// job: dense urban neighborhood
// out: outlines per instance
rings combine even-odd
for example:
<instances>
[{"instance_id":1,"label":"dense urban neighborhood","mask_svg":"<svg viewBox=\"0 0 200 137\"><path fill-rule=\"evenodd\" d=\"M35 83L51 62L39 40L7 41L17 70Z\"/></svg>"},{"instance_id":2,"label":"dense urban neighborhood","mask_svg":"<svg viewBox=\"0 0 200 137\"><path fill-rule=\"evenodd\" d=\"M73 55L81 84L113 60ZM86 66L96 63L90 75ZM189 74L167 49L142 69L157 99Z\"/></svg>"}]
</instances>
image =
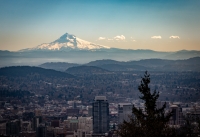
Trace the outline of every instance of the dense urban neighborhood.
<instances>
[{"instance_id":1,"label":"dense urban neighborhood","mask_svg":"<svg viewBox=\"0 0 200 137\"><path fill-rule=\"evenodd\" d=\"M32 137L71 137L75 136L79 137L102 136L118 136L117 133L118 126L124 120L128 121L131 114L132 116L132 107L133 105L139 108L144 108L144 102L139 99L141 95L138 91L138 87L141 83L141 77L143 77L144 71L111 71L97 67L85 66L80 66L77 68L69 68L66 72L47 69L37 67L20 66L16 67L6 67L0 69L0 115L0 135L9 136ZM151 79L151 83L149 84L151 91L159 91L159 98L155 104L158 108L163 106L166 101L166 112L171 110L176 111L172 119L170 119L169 124L177 127L181 127L185 125L187 120L194 126L196 125L200 117L200 72L188 71L149 71ZM94 119L100 115L106 119L99 128ZM104 104L95 106L95 102L100 102Z\"/></svg>"}]
</instances>

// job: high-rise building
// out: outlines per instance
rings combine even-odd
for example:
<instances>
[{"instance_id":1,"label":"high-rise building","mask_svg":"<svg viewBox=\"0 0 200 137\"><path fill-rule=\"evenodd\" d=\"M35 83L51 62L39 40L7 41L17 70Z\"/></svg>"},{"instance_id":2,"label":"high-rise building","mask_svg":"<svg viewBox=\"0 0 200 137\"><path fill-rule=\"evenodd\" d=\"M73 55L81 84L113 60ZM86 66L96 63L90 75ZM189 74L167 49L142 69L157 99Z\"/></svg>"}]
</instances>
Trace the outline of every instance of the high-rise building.
<instances>
[{"instance_id":1,"label":"high-rise building","mask_svg":"<svg viewBox=\"0 0 200 137\"><path fill-rule=\"evenodd\" d=\"M132 116L132 110L133 104L129 103L119 103L118 106L118 124L119 124L123 123L124 119L125 121L129 121L130 120L130 116Z\"/></svg>"},{"instance_id":2,"label":"high-rise building","mask_svg":"<svg viewBox=\"0 0 200 137\"><path fill-rule=\"evenodd\" d=\"M10 121L6 123L6 135L13 136L18 136L21 130L21 125L20 127L21 123L20 120L13 120L15 121Z\"/></svg>"},{"instance_id":3,"label":"high-rise building","mask_svg":"<svg viewBox=\"0 0 200 137\"><path fill-rule=\"evenodd\" d=\"M79 109L77 108L67 108L66 111L67 116L78 116L79 114Z\"/></svg>"},{"instance_id":4,"label":"high-rise building","mask_svg":"<svg viewBox=\"0 0 200 137\"><path fill-rule=\"evenodd\" d=\"M92 106L88 106L88 116L91 117L92 115Z\"/></svg>"},{"instance_id":5,"label":"high-rise building","mask_svg":"<svg viewBox=\"0 0 200 137\"><path fill-rule=\"evenodd\" d=\"M40 123L42 123L42 116L35 116L33 119L33 130L36 131L38 126L39 126Z\"/></svg>"},{"instance_id":6,"label":"high-rise building","mask_svg":"<svg viewBox=\"0 0 200 137\"><path fill-rule=\"evenodd\" d=\"M32 130L31 126L31 122L29 121L22 121L21 124L21 129L22 133L24 130L24 132L27 131L31 131Z\"/></svg>"},{"instance_id":7,"label":"high-rise building","mask_svg":"<svg viewBox=\"0 0 200 137\"><path fill-rule=\"evenodd\" d=\"M66 129L69 131L76 131L78 128L78 117L68 117L67 120L64 120L64 126L68 128Z\"/></svg>"},{"instance_id":8,"label":"high-rise building","mask_svg":"<svg viewBox=\"0 0 200 137\"><path fill-rule=\"evenodd\" d=\"M170 121L169 124L172 125L176 125L177 126L182 125L183 121L182 122L182 117L183 113L182 115L182 110L180 106L176 105L174 105L174 104L170 106L170 108L173 114L171 118L170 117Z\"/></svg>"},{"instance_id":9,"label":"high-rise building","mask_svg":"<svg viewBox=\"0 0 200 137\"><path fill-rule=\"evenodd\" d=\"M162 108L165 103L166 103L166 108L164 108L168 110L170 106L170 102L168 101L157 101L156 104L156 108L158 109Z\"/></svg>"},{"instance_id":10,"label":"high-rise building","mask_svg":"<svg viewBox=\"0 0 200 137\"><path fill-rule=\"evenodd\" d=\"M93 108L93 136L101 136L106 134L109 130L109 104L105 96L96 96L93 103L92 102Z\"/></svg>"},{"instance_id":11,"label":"high-rise building","mask_svg":"<svg viewBox=\"0 0 200 137\"><path fill-rule=\"evenodd\" d=\"M92 129L93 125L93 121L92 117L79 117L78 120L78 124L77 137L87 137L91 136L91 135L93 128Z\"/></svg>"},{"instance_id":12,"label":"high-rise building","mask_svg":"<svg viewBox=\"0 0 200 137\"><path fill-rule=\"evenodd\" d=\"M60 121L58 120L52 120L51 122L51 126L54 127L59 127Z\"/></svg>"},{"instance_id":13,"label":"high-rise building","mask_svg":"<svg viewBox=\"0 0 200 137\"><path fill-rule=\"evenodd\" d=\"M47 137L46 134L47 129L45 125L46 124L40 124L37 128L36 135L37 133L37 137Z\"/></svg>"}]
</instances>

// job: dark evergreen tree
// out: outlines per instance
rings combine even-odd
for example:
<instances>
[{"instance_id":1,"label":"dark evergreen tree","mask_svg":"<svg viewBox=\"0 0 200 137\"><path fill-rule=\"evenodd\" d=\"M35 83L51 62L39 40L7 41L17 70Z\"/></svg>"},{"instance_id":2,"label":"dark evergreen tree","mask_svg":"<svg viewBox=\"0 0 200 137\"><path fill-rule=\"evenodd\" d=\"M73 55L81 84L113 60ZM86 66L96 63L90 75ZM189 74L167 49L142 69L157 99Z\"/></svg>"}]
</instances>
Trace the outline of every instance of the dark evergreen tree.
<instances>
[{"instance_id":1,"label":"dark evergreen tree","mask_svg":"<svg viewBox=\"0 0 200 137\"><path fill-rule=\"evenodd\" d=\"M158 100L159 96L159 91L158 93L155 89L153 93L152 93L149 86L150 80L150 74L146 71L143 78L142 78L140 86L138 87L139 91L142 95L140 97L144 102L144 111L140 108L138 108L133 105L132 111L133 115L134 116L130 116L130 121L125 121L120 125L119 126L118 134L122 137L155 137L170 136L174 136L174 132L169 128L168 127L168 122L173 113L169 112L165 113L166 103L160 108L156 108L156 101Z\"/></svg>"}]
</instances>

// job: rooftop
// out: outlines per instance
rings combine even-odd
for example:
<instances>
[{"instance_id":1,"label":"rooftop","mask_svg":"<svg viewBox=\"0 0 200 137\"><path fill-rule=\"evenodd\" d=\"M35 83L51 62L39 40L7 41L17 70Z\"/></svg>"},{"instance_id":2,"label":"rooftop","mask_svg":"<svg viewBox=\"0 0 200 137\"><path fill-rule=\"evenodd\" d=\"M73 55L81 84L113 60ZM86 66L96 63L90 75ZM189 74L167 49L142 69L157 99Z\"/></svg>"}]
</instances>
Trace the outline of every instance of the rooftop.
<instances>
[{"instance_id":1,"label":"rooftop","mask_svg":"<svg viewBox=\"0 0 200 137\"><path fill-rule=\"evenodd\" d=\"M95 101L98 100L102 100L106 101L106 99L107 101L106 96L95 96Z\"/></svg>"}]
</instances>

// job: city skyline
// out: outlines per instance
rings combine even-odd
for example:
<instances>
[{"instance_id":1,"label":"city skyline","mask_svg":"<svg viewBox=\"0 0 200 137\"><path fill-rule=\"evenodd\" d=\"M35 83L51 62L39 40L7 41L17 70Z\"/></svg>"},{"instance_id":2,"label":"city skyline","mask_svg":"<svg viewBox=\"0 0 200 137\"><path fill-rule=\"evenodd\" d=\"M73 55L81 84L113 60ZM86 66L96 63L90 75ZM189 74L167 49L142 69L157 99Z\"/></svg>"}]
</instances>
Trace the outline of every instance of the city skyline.
<instances>
[{"instance_id":1,"label":"city skyline","mask_svg":"<svg viewBox=\"0 0 200 137\"><path fill-rule=\"evenodd\" d=\"M27 1L23 0L15 1L0 1L0 23L1 27L0 36L0 50L5 50L16 51L22 49L35 47L43 43L49 43L57 39L65 33L70 33L80 38L94 43L116 48L127 49L149 49L157 51L176 51L185 49L186 50L200 50L200 41L199 37L200 27L200 15L199 17L200 9L198 8L200 5L200 1L195 0L191 1L184 0L178 1L171 0L165 1L162 0L158 1L144 1L128 0L122 1L118 0L104 1L93 1L89 0L83 1L55 1L51 0L47 2L45 1Z\"/></svg>"}]
</instances>

